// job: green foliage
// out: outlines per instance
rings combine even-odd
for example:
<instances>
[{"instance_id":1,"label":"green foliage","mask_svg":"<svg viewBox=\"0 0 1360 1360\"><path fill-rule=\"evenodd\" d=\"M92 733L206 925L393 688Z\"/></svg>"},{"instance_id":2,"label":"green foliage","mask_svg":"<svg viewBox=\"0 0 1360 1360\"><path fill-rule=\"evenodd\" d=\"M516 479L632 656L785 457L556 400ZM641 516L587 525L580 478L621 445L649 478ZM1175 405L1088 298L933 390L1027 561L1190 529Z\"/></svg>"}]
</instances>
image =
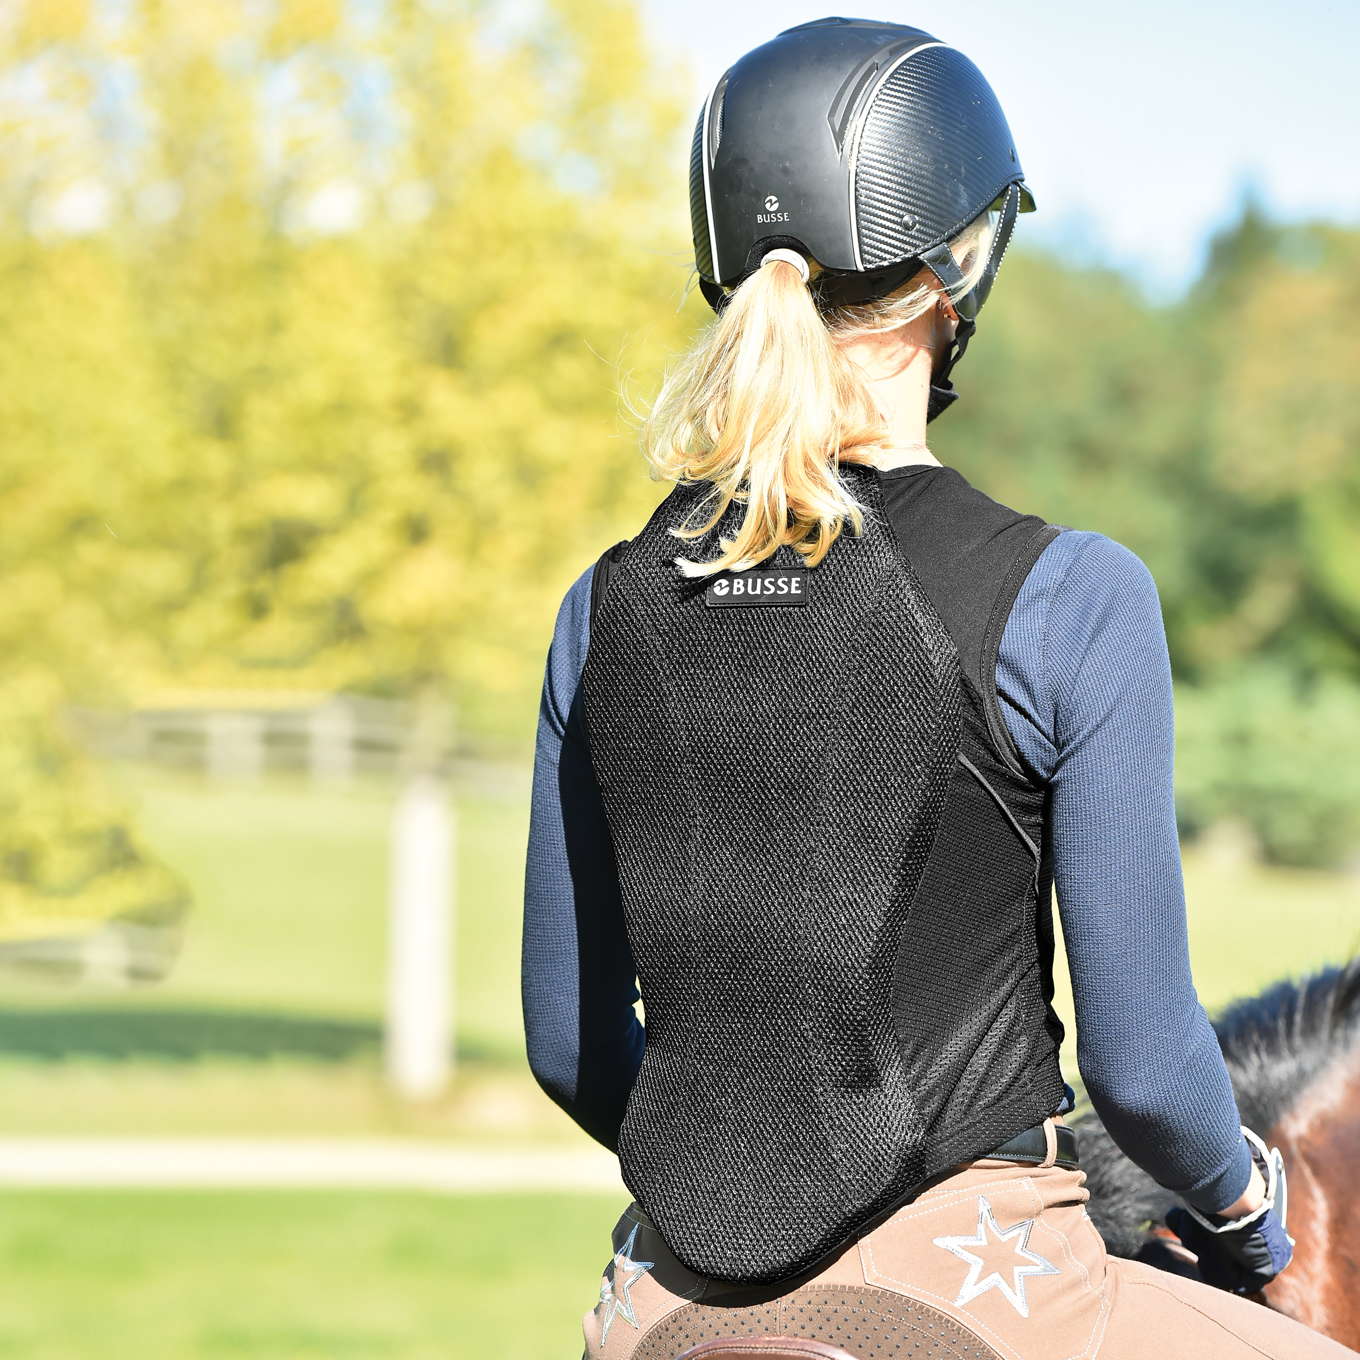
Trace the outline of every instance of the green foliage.
<instances>
[{"instance_id":1,"label":"green foliage","mask_svg":"<svg viewBox=\"0 0 1360 1360\"><path fill-rule=\"evenodd\" d=\"M430 682L452 685L479 723L491 721L508 693L522 704L533 690L523 659L540 646L544 611L564 575L588 563L606 516L654 498L620 436L612 361L628 349L649 368L685 334L674 307L685 271L658 265L658 248L682 260L683 237L662 209L670 178L654 151L679 135L678 77L652 64L629 5L557 3L533 36L511 39L437 3L390 5L375 30L330 5L133 7L125 20L72 26L42 4L30 8L53 25L47 39L9 57L49 74L120 67L129 91L120 112L141 139L135 150L115 147L120 192L96 232L74 242L58 231L0 237L0 259L22 283L23 303L7 341L30 425L15 456L40 460L52 481L79 482L108 540L88 538L82 548L133 625L137 683L296 684L399 691ZM13 170L6 188L31 223L58 217L68 179L91 169L73 147L67 176L50 148ZM63 100L53 114L68 141L99 140L94 118ZM616 483L631 465L635 486L621 495ZM91 354L62 353L67 336Z\"/></svg>"},{"instance_id":2,"label":"green foliage","mask_svg":"<svg viewBox=\"0 0 1360 1360\"><path fill-rule=\"evenodd\" d=\"M1270 623L1259 639L1288 665L1289 652L1303 651L1310 669L1337 667L1360 679L1360 459L1360 411L1355 400L1355 378L1360 362L1360 231L1319 226L1280 231L1277 254L1255 267L1236 304L1229 308L1216 337L1217 383L1208 421L1216 483L1231 487L1239 513L1263 531L1233 543L1249 598L1270 600L1263 611Z\"/></svg>"},{"instance_id":3,"label":"green foliage","mask_svg":"<svg viewBox=\"0 0 1360 1360\"><path fill-rule=\"evenodd\" d=\"M1139 552L1157 577L1185 724L1182 782L1188 830L1231 815L1253 826L1266 857L1288 863L1333 864L1355 857L1360 789L1352 772L1360 746L1360 435L1353 376L1360 368L1360 232L1327 226L1268 224L1249 198L1238 222L1215 241L1205 276L1182 305L1150 308L1122 278L1101 270L1062 270L1054 260L1011 254L960 376L965 398L932 435L939 457L960 466L997 498L1080 528L1103 531Z\"/></svg>"},{"instance_id":4,"label":"green foliage","mask_svg":"<svg viewBox=\"0 0 1360 1360\"><path fill-rule=\"evenodd\" d=\"M474 739L526 749L551 617L566 585L609 543L633 531L664 490L648 480L620 405L620 387L645 398L708 311L687 300L686 75L649 52L631 0L544 0L537 24L517 26L494 8L399 0L374 9L331 0L108 6L29 0L1 33L0 275L9 305L0 343L0 510L5 516L0 634L10 662L0 684L0 930L37 916L107 913L114 904L163 902L177 891L59 726L65 704L131 701L165 687L308 687L453 697ZM1178 678L1206 686L1266 658L1307 682L1332 673L1360 682L1357 420L1350 390L1359 355L1360 233L1336 228L1276 228L1252 209L1217 242L1203 287L1181 307L1153 308L1120 276L1013 251L960 377L965 399L933 432L940 453L1002 500L1117 537L1145 557L1159 580Z\"/></svg>"},{"instance_id":5,"label":"green foliage","mask_svg":"<svg viewBox=\"0 0 1360 1360\"><path fill-rule=\"evenodd\" d=\"M957 379L962 400L930 430L932 446L943 461L954 463L998 500L1024 508L1037 508L1050 520L1110 534L1153 561L1161 584L1171 594L1190 588L1182 538L1201 474L1191 428L1197 395L1182 363L1171 358L1178 345L1181 317L1147 307L1127 279L1105 269L1064 269L1055 258L1018 251L1008 256Z\"/></svg>"},{"instance_id":6,"label":"green foliage","mask_svg":"<svg viewBox=\"0 0 1360 1360\"><path fill-rule=\"evenodd\" d=\"M162 473L153 446L162 407L154 382L126 341L139 323L120 268L104 242L53 243L42 248L22 240L9 242L2 269L10 312L0 335L0 510L5 530L0 536L0 644L7 661L0 673L0 934L57 933L83 918L174 906L185 898L179 879L147 854L124 806L107 790L59 719L65 702L118 693L129 670L154 646L155 615L139 609L138 585L158 564L143 552L146 574L114 568L132 547L113 526L165 512L164 502L138 504Z\"/></svg>"},{"instance_id":7,"label":"green foliage","mask_svg":"<svg viewBox=\"0 0 1360 1360\"><path fill-rule=\"evenodd\" d=\"M73 700L114 703L169 685L452 692L474 730L522 737L530 725L545 630L564 581L591 561L619 511L643 512L656 498L619 432L612 361L625 355L650 369L685 333L674 304L683 281L681 232L665 228L663 146L681 136L680 73L660 70L645 51L636 15L625 3L555 4L542 26L519 38L437 2L390 5L376 26L332 3L137 5L106 12L46 0L27 4L0 38L3 73L32 94L0 172L0 266L9 305L0 345L0 505L6 520L0 635L11 663L0 685L0 929L47 929L48 918L100 914L174 894L173 880L140 850L126 813L61 733L60 711Z\"/></svg>"},{"instance_id":8,"label":"green foliage","mask_svg":"<svg viewBox=\"0 0 1360 1360\"><path fill-rule=\"evenodd\" d=\"M1331 674L1306 684L1280 665L1260 662L1203 687L1181 690L1177 708L1178 810L1188 830L1200 831L1220 820L1235 819L1250 828L1269 860L1284 864L1360 868L1360 722L1360 687Z\"/></svg>"}]
</instances>

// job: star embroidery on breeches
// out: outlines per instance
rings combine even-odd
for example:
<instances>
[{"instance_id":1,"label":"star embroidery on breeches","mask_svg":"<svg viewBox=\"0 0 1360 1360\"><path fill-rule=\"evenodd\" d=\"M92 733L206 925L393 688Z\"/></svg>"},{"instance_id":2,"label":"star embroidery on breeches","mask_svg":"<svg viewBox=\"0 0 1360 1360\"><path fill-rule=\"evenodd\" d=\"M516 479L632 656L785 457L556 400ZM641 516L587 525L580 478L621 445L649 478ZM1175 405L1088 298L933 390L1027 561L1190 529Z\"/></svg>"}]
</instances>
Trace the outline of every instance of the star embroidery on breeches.
<instances>
[{"instance_id":1,"label":"star embroidery on breeches","mask_svg":"<svg viewBox=\"0 0 1360 1360\"><path fill-rule=\"evenodd\" d=\"M613 1257L613 1276L600 1284L600 1305L604 1308L601 1340L603 1344L616 1317L622 1315L635 1329L639 1325L630 1292L632 1287L655 1263L651 1261L642 1261L631 1259L639 1225L634 1224L625 1244Z\"/></svg>"},{"instance_id":2,"label":"star embroidery on breeches","mask_svg":"<svg viewBox=\"0 0 1360 1360\"><path fill-rule=\"evenodd\" d=\"M954 1304L962 1306L993 1288L997 1288L1023 1318L1029 1316L1025 1281L1030 1277L1059 1274L1059 1268L1027 1247L1036 1219L1023 1220L1003 1230L996 1223L991 1206L984 1196L978 1196L979 1212L975 1235L942 1236L933 1239L935 1245L955 1255L970 1267ZM984 1252L996 1244L1012 1242L1004 1261L988 1260Z\"/></svg>"}]
</instances>

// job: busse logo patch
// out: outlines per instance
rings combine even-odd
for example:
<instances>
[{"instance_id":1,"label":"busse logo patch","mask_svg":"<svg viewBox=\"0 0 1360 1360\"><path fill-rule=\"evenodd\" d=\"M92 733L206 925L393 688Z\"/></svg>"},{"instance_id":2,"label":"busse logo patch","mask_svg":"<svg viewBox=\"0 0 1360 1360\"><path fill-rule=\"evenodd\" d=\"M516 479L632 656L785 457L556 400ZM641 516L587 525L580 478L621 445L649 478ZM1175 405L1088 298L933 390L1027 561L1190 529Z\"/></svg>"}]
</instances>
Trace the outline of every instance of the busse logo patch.
<instances>
[{"instance_id":1,"label":"busse logo patch","mask_svg":"<svg viewBox=\"0 0 1360 1360\"><path fill-rule=\"evenodd\" d=\"M754 568L739 572L723 573L711 582L705 591L706 606L712 607L779 605L806 605L809 594L810 573L805 567L783 567L779 568Z\"/></svg>"}]
</instances>

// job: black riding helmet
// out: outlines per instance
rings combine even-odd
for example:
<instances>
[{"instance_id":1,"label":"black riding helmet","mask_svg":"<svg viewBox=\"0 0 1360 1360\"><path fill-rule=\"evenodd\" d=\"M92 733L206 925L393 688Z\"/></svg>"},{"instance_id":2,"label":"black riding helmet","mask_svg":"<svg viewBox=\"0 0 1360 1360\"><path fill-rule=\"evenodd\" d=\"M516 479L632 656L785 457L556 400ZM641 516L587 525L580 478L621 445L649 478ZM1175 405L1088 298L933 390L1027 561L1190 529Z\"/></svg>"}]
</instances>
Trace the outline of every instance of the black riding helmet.
<instances>
[{"instance_id":1,"label":"black riding helmet","mask_svg":"<svg viewBox=\"0 0 1360 1360\"><path fill-rule=\"evenodd\" d=\"M692 230L701 289L715 312L773 248L793 249L823 267L809 286L822 309L883 298L926 265L946 288L956 287L963 276L947 242L988 208L999 213L981 280L953 304L960 318L956 336L933 376L928 419L956 399L949 375L965 350L1020 211L1034 208L1004 114L984 77L964 54L919 29L866 19L826 18L791 28L747 54L725 72L706 99L695 129L690 168Z\"/></svg>"}]
</instances>

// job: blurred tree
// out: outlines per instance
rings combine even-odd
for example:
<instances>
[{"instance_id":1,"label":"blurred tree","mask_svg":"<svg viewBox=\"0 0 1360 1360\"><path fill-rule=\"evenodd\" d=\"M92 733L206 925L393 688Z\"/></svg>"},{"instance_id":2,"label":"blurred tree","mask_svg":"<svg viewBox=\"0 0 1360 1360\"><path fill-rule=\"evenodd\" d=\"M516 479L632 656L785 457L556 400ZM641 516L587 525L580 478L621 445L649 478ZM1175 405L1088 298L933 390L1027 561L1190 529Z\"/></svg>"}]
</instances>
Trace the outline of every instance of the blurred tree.
<instances>
[{"instance_id":1,"label":"blurred tree","mask_svg":"<svg viewBox=\"0 0 1360 1360\"><path fill-rule=\"evenodd\" d=\"M1190 293L1196 311L1209 313L1222 310L1241 298L1258 270L1275 257L1285 234L1282 228L1270 219L1258 186L1250 179L1243 187L1234 217L1210 238L1203 268Z\"/></svg>"},{"instance_id":2,"label":"blurred tree","mask_svg":"<svg viewBox=\"0 0 1360 1360\"><path fill-rule=\"evenodd\" d=\"M125 505L144 515L138 499L153 491L165 411L157 374L144 348L129 343L139 331L135 300L127 294L125 271L103 243L65 242L42 247L9 240L2 255L8 324L0 330L0 429L4 432L0 494L0 570L6 585L0 600L0 643L7 661L0 673L0 934L54 933L72 919L183 905L184 886L140 845L127 811L105 786L60 721L66 704L116 695L140 654L155 653L151 619L108 572L123 550L115 529Z\"/></svg>"},{"instance_id":3,"label":"blurred tree","mask_svg":"<svg viewBox=\"0 0 1360 1360\"><path fill-rule=\"evenodd\" d=\"M280 4L264 32L249 32L256 100L243 99L241 74L207 56L224 38L179 6L155 12L142 85L158 126L176 129L159 173L176 186L177 212L159 231L140 232L136 276L179 409L186 491L204 513L175 537L174 552L185 565L165 666L189 683L328 685L393 692L429 687L458 694L474 728L522 731L548 609L566 574L582 568L619 505L643 506L656 497L620 436L609 359L629 333L646 363L684 334L670 301L684 275L656 269L657 244L682 260L682 241L661 212L656 148L675 142L681 124L673 77L658 78L630 5L555 5L529 33L506 35L459 8L394 3L371 31L330 5ZM562 534L543 533L543 507L550 505Z\"/></svg>"},{"instance_id":4,"label":"blurred tree","mask_svg":"<svg viewBox=\"0 0 1360 1360\"><path fill-rule=\"evenodd\" d=\"M1356 719L1357 687L1336 675L1323 675L1310 684L1286 666L1270 660L1223 674L1210 684L1180 689L1177 703L1178 809L1185 828L1193 834L1229 819L1246 825L1266 858L1279 863L1360 870L1360 723Z\"/></svg>"},{"instance_id":5,"label":"blurred tree","mask_svg":"<svg viewBox=\"0 0 1360 1360\"><path fill-rule=\"evenodd\" d=\"M1288 862L1347 863L1360 831L1360 797L1343 754L1360 748L1360 426L1353 379L1360 364L1360 232L1330 226L1273 224L1249 195L1237 223L1214 241L1204 277L1181 304L1151 309L1123 279L1103 271L1061 269L1055 260L1012 254L960 377L966 397L931 436L939 455L971 472L998 498L1077 527L1103 531L1142 554L1158 579L1175 673L1184 721L1181 762L1187 824L1196 828L1231 814L1251 825L1265 854Z\"/></svg>"},{"instance_id":6,"label":"blurred tree","mask_svg":"<svg viewBox=\"0 0 1360 1360\"><path fill-rule=\"evenodd\" d=\"M64 913L97 916L183 897L180 884L140 848L125 813L63 731L60 713L71 701L115 702L164 683L327 685L401 692L427 686L461 696L480 725L521 734L531 722L535 664L562 579L584 566L620 501L644 506L656 494L618 436L610 357L630 326L649 355L682 333L655 250L683 251L663 233L656 148L679 135L678 79L652 65L629 6L560 4L527 33L493 32L484 17L438 4L392 4L378 16L320 3L96 6L36 0L0 33L1 191L8 207L0 237L10 322L0 336L5 592L0 627L11 660L0 697L0 929L43 929ZM543 533L545 504L564 532Z\"/></svg>"},{"instance_id":7,"label":"blurred tree","mask_svg":"<svg viewBox=\"0 0 1360 1360\"><path fill-rule=\"evenodd\" d=\"M1354 397L1360 361L1360 233L1319 225L1277 230L1276 252L1253 263L1250 277L1222 317L1216 352L1216 387L1208 403L1216 482L1229 490L1237 508L1236 523L1251 530L1229 537L1238 596L1220 618L1206 623L1206 632L1225 663L1258 648L1308 676L1332 669L1360 681L1360 413Z\"/></svg>"},{"instance_id":8,"label":"blurred tree","mask_svg":"<svg viewBox=\"0 0 1360 1360\"><path fill-rule=\"evenodd\" d=\"M709 314L696 295L687 296L686 74L649 51L632 0L545 0L525 11L445 0L88 3L27 0L0 31L0 263L10 314L0 341L0 504L8 514L0 636L11 645L1 840L5 884L77 883L81 875L32 868L72 838L155 876L123 817L60 733L57 715L72 699L129 700L163 685L332 687L458 700L466 728L486 740L526 742L553 609L570 579L649 511L666 489L648 481L617 393L651 394L664 362ZM1120 274L1013 251L959 381L966 399L931 432L937 450L999 499L1127 542L1157 574L1179 680L1214 685L1230 670L1270 659L1299 680L1334 672L1355 685L1360 592L1355 564L1355 420L1348 389L1356 366L1360 233L1333 228L1278 228L1252 200L1214 245L1202 284L1179 306L1154 307Z\"/></svg>"},{"instance_id":9,"label":"blurred tree","mask_svg":"<svg viewBox=\"0 0 1360 1360\"><path fill-rule=\"evenodd\" d=\"M944 461L956 463L1000 501L1041 512L1052 521L1109 534L1145 557L1170 597L1192 588L1184 540L1204 474L1193 443L1195 393L1192 375L1178 358L1180 319L1174 311L1148 307L1129 280L1108 269L1064 267L1057 258L1021 252L1010 254L957 379L963 399L931 429L932 445Z\"/></svg>"}]
</instances>

